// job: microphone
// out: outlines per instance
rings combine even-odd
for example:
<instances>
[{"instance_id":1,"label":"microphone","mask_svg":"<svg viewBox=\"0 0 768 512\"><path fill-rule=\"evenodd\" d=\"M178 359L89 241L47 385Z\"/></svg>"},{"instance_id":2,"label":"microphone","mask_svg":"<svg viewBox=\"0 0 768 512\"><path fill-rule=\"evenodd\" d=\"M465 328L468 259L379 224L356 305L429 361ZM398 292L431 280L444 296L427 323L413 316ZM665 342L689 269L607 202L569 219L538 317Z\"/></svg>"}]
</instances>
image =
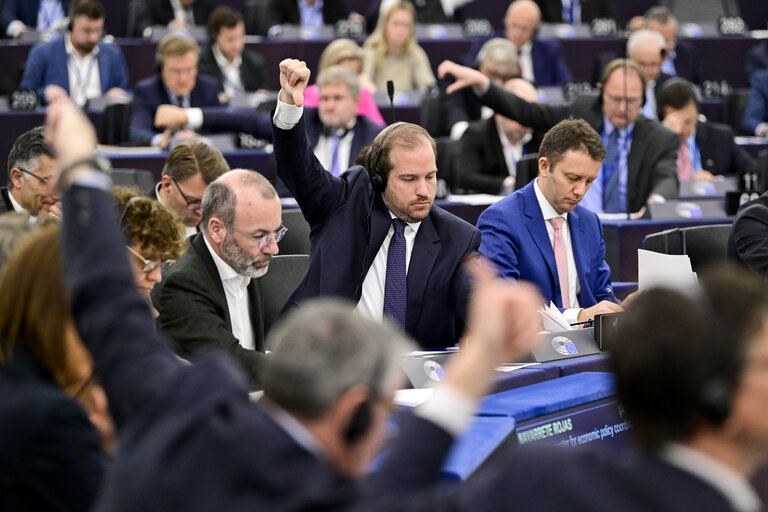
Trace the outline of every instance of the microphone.
<instances>
[{"instance_id":1,"label":"microphone","mask_svg":"<svg viewBox=\"0 0 768 512\"><path fill-rule=\"evenodd\" d=\"M396 122L396 118L394 104L394 91L395 93L394 83L392 80L388 80L386 84L387 86L387 93L390 100L392 124Z\"/></svg>"}]
</instances>

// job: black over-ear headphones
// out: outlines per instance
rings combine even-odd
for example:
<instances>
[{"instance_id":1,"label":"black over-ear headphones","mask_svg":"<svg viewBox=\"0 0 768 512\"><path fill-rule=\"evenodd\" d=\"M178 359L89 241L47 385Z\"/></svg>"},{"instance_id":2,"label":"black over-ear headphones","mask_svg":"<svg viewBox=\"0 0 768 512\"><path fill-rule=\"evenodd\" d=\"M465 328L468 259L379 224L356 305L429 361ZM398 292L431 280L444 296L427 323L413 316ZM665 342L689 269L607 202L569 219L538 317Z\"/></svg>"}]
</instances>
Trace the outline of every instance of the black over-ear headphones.
<instances>
[{"instance_id":1,"label":"black over-ear headphones","mask_svg":"<svg viewBox=\"0 0 768 512\"><path fill-rule=\"evenodd\" d=\"M698 322L702 326L703 338L698 345L698 357L702 360L706 360L709 364L709 372L701 383L694 399L700 411L704 413L711 421L718 425L722 424L730 413L732 405L732 399L743 363L738 356L731 351L723 339L725 333L715 309L703 288L697 286L686 291L685 295L693 306L693 310Z\"/></svg>"},{"instance_id":2,"label":"black over-ear headphones","mask_svg":"<svg viewBox=\"0 0 768 512\"><path fill-rule=\"evenodd\" d=\"M381 193L386 189L387 181L387 174L378 170L378 166L382 150L384 148L384 144L387 138L393 130L405 122L398 122L391 125L384 134L381 139L381 141L374 155L373 154L373 143L369 146L365 160L371 183L372 189L376 192Z\"/></svg>"}]
</instances>

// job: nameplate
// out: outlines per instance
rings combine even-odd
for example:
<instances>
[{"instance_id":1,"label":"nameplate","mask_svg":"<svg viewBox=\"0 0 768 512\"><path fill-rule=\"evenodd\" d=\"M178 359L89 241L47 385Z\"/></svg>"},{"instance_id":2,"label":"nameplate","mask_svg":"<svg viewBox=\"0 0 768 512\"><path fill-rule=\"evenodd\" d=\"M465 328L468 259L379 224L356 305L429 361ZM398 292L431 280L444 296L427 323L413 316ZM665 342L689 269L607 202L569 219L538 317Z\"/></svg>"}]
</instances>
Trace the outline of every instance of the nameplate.
<instances>
[{"instance_id":1,"label":"nameplate","mask_svg":"<svg viewBox=\"0 0 768 512\"><path fill-rule=\"evenodd\" d=\"M750 201L757 199L761 195L757 192L750 192L741 190L739 191L731 191L726 193L725 200L725 204L726 214L729 216L735 216L741 206Z\"/></svg>"},{"instance_id":2,"label":"nameplate","mask_svg":"<svg viewBox=\"0 0 768 512\"><path fill-rule=\"evenodd\" d=\"M39 100L37 92L32 89L19 89L11 92L9 96L8 102L10 110L36 110L39 106Z\"/></svg>"},{"instance_id":3,"label":"nameplate","mask_svg":"<svg viewBox=\"0 0 768 512\"><path fill-rule=\"evenodd\" d=\"M465 20L462 26L462 32L465 37L483 37L493 35L493 26L489 19L483 18L470 18Z\"/></svg>"},{"instance_id":4,"label":"nameplate","mask_svg":"<svg viewBox=\"0 0 768 512\"><path fill-rule=\"evenodd\" d=\"M337 38L348 38L355 39L365 37L365 27L363 22L355 20L340 20L336 22L334 29L334 33Z\"/></svg>"},{"instance_id":5,"label":"nameplate","mask_svg":"<svg viewBox=\"0 0 768 512\"><path fill-rule=\"evenodd\" d=\"M701 84L701 93L703 98L720 98L728 96L731 92L732 88L727 80L721 79L723 80L704 80Z\"/></svg>"},{"instance_id":6,"label":"nameplate","mask_svg":"<svg viewBox=\"0 0 768 512\"><path fill-rule=\"evenodd\" d=\"M747 25L743 18L736 16L720 16L717 21L717 27L719 35L745 35L747 31Z\"/></svg>"},{"instance_id":7,"label":"nameplate","mask_svg":"<svg viewBox=\"0 0 768 512\"><path fill-rule=\"evenodd\" d=\"M566 81L563 86L563 96L566 102L570 102L579 96L593 93L594 91L592 84L586 81Z\"/></svg>"},{"instance_id":8,"label":"nameplate","mask_svg":"<svg viewBox=\"0 0 768 512\"><path fill-rule=\"evenodd\" d=\"M592 36L598 37L615 36L618 32L618 27L616 21L610 18L595 18L590 23L590 32Z\"/></svg>"},{"instance_id":9,"label":"nameplate","mask_svg":"<svg viewBox=\"0 0 768 512\"><path fill-rule=\"evenodd\" d=\"M237 148L242 149L264 149L267 145L267 141L263 139L259 139L248 133L239 132L235 136L235 144Z\"/></svg>"}]
</instances>

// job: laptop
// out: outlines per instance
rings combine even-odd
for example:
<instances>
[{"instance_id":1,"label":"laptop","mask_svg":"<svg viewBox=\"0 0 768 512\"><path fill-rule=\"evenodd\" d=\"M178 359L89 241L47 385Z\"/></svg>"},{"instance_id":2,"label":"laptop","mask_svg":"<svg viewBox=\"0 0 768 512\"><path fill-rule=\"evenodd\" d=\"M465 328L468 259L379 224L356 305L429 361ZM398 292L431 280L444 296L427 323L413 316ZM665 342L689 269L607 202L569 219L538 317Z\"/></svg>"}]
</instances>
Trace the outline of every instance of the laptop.
<instances>
[{"instance_id":1,"label":"laptop","mask_svg":"<svg viewBox=\"0 0 768 512\"><path fill-rule=\"evenodd\" d=\"M650 219L657 220L693 219L724 218L728 216L725 210L725 203L723 198L717 199L675 200L669 200L663 203L657 203L648 205L647 215Z\"/></svg>"}]
</instances>

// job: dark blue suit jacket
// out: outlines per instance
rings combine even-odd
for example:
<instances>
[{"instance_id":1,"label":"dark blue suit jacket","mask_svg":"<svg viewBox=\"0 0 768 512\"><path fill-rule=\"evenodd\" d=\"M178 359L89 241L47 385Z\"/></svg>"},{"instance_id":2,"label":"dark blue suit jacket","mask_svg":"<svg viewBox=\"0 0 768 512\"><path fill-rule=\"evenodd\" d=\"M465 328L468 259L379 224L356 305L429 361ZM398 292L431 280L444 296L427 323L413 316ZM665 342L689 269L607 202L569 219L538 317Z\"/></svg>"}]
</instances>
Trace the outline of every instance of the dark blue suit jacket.
<instances>
[{"instance_id":1,"label":"dark blue suit jacket","mask_svg":"<svg viewBox=\"0 0 768 512\"><path fill-rule=\"evenodd\" d=\"M763 70L754 73L750 79L751 90L748 102L743 115L742 124L742 128L747 131L752 136L756 128L760 123L768 121L768 70Z\"/></svg>"},{"instance_id":2,"label":"dark blue suit jacket","mask_svg":"<svg viewBox=\"0 0 768 512\"><path fill-rule=\"evenodd\" d=\"M701 158L702 168L715 174L736 175L748 172L758 172L758 163L744 148L736 144L733 131L730 126L724 124L707 121L707 122L698 121L696 129L696 140Z\"/></svg>"},{"instance_id":3,"label":"dark blue suit jacket","mask_svg":"<svg viewBox=\"0 0 768 512\"><path fill-rule=\"evenodd\" d=\"M3 37L5 36L5 32L9 23L15 20L19 20L32 29L36 29L38 14L40 6L40 0L4 0L2 3L2 25ZM70 0L61 0L62 7L64 12L67 16Z\"/></svg>"},{"instance_id":4,"label":"dark blue suit jacket","mask_svg":"<svg viewBox=\"0 0 768 512\"><path fill-rule=\"evenodd\" d=\"M172 104L161 78L157 74L138 83L134 92L133 110L130 128L130 140L135 142L148 144L154 136L163 130L154 128L154 118L157 107L163 104ZM218 97L219 89L215 79L207 76L197 75L196 84L190 95L190 106L195 107L221 107Z\"/></svg>"},{"instance_id":5,"label":"dark blue suit jacket","mask_svg":"<svg viewBox=\"0 0 768 512\"><path fill-rule=\"evenodd\" d=\"M77 185L64 193L64 259L74 318L78 331L93 357L96 371L105 389L120 436L120 448L94 510L125 511L279 511L338 510L357 507L362 510L402 510L411 503L414 494L432 491L452 438L435 425L412 415L404 418L399 439L392 446L389 457L373 481L359 485L337 472L326 459L314 456L298 444L263 411L249 401L246 385L230 363L210 354L193 365L182 364L169 349L164 335L155 331L147 303L137 294L110 193ZM396 500L380 506L384 498Z\"/></svg>"},{"instance_id":6,"label":"dark blue suit jacket","mask_svg":"<svg viewBox=\"0 0 768 512\"><path fill-rule=\"evenodd\" d=\"M12 350L12 358L0 364L0 511L89 511L101 485L106 466L106 460L102 453L97 433L82 406L69 396L46 370L26 351L17 347Z\"/></svg>"},{"instance_id":7,"label":"dark blue suit jacket","mask_svg":"<svg viewBox=\"0 0 768 512\"><path fill-rule=\"evenodd\" d=\"M70 88L68 70L68 59L65 49L65 40L63 37L53 41L37 45L31 50L20 85L21 89L36 89L40 98L43 98L43 92L45 87L52 84L60 86L70 93ZM120 47L100 41L98 45L98 69L102 93L106 93L110 88L117 87L127 90L129 85L127 69Z\"/></svg>"},{"instance_id":8,"label":"dark blue suit jacket","mask_svg":"<svg viewBox=\"0 0 768 512\"><path fill-rule=\"evenodd\" d=\"M546 41L538 39L533 39L531 52L532 56L534 76L537 87L550 86L556 86L561 85L567 81L572 80L572 76L561 56L558 44L553 41ZM468 53L467 66L476 67L476 56L482 46L490 37L477 39ZM505 37L504 30L497 32L493 37Z\"/></svg>"},{"instance_id":9,"label":"dark blue suit jacket","mask_svg":"<svg viewBox=\"0 0 768 512\"><path fill-rule=\"evenodd\" d=\"M363 148L371 143L383 128L366 117L358 115L356 123L353 130L353 138L351 143L349 159L348 160L350 164L354 163ZM317 109L311 108L305 108L305 120L307 131L311 146L314 148L322 134L323 126L320 120Z\"/></svg>"},{"instance_id":10,"label":"dark blue suit jacket","mask_svg":"<svg viewBox=\"0 0 768 512\"><path fill-rule=\"evenodd\" d=\"M391 217L379 194L372 191L368 174L362 167L352 167L338 179L326 171L315 158L302 118L292 130L282 130L273 126L274 153L277 173L296 199L311 228L311 248L307 273L289 301L288 306L312 297L329 295L347 298L356 302L360 299L363 281L391 225ZM454 317L464 318L469 290L469 282L461 267L462 259L479 246L480 235L475 227L435 206L419 227L412 252L407 279L406 331L424 347L452 346L456 340Z\"/></svg>"},{"instance_id":11,"label":"dark blue suit jacket","mask_svg":"<svg viewBox=\"0 0 768 512\"><path fill-rule=\"evenodd\" d=\"M480 252L495 262L501 274L507 277L529 281L537 285L547 302L552 301L559 307L563 307L555 257L543 216L536 197L533 181L523 188L486 209L479 217L478 226L482 233ZM605 247L601 224L596 214L578 205L568 216L568 224L575 263L580 284L579 303L581 307L590 307L602 300L611 300L607 288L611 286L609 268L605 260Z\"/></svg>"}]
</instances>

